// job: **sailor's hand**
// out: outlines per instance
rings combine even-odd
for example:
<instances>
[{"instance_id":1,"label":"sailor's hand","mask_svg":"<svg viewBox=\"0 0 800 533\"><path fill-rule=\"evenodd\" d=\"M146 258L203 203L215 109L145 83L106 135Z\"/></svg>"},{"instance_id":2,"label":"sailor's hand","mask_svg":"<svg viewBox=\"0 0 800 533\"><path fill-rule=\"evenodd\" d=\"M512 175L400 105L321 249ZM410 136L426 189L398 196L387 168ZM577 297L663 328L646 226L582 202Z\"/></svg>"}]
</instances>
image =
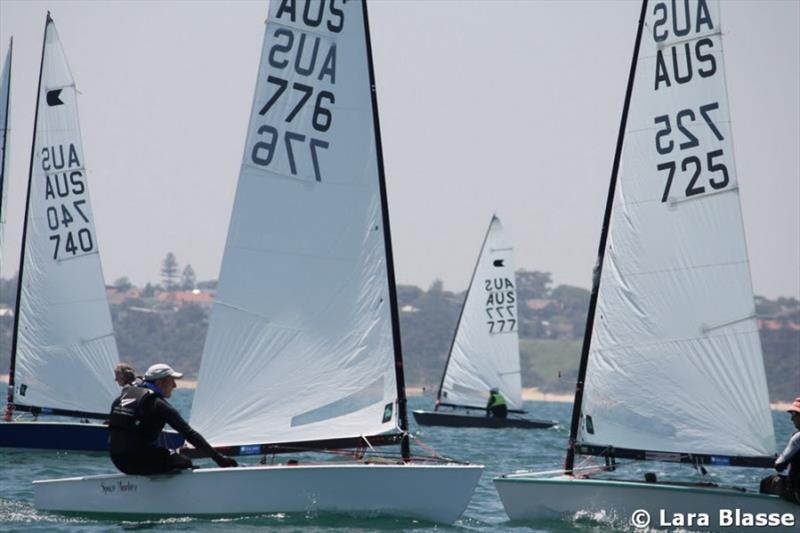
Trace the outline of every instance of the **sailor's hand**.
<instances>
[{"instance_id":1,"label":"sailor's hand","mask_svg":"<svg viewBox=\"0 0 800 533\"><path fill-rule=\"evenodd\" d=\"M238 463L232 458L221 454L213 458L219 467L223 468L234 467L238 466Z\"/></svg>"},{"instance_id":2,"label":"sailor's hand","mask_svg":"<svg viewBox=\"0 0 800 533\"><path fill-rule=\"evenodd\" d=\"M776 462L774 466L774 467L777 472L782 472L786 469L787 465L786 463L778 463Z\"/></svg>"}]
</instances>

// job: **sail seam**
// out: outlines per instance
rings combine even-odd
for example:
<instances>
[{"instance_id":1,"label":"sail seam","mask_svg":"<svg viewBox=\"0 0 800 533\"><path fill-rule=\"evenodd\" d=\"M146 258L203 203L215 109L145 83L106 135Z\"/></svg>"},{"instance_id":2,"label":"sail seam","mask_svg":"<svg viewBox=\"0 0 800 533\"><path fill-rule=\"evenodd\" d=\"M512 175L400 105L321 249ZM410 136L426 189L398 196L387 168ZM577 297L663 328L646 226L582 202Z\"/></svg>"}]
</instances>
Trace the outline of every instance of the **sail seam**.
<instances>
[{"instance_id":1,"label":"sail seam","mask_svg":"<svg viewBox=\"0 0 800 533\"><path fill-rule=\"evenodd\" d=\"M661 274L675 272L679 272L697 270L701 270L719 267L741 265L749 265L749 260L743 260L741 261L737 261L714 263L699 265L692 265L680 268L655 270L638 272L630 271L620 271L620 275L625 276L643 276L653 274Z\"/></svg>"},{"instance_id":2,"label":"sail seam","mask_svg":"<svg viewBox=\"0 0 800 533\"><path fill-rule=\"evenodd\" d=\"M664 339L650 342L639 342L619 345L602 349L592 348L590 353L606 354L628 349L632 347L650 347L678 343L687 343L693 341L711 339L725 338L743 336L747 336L760 333L757 328L753 330L739 331L716 335L706 335L690 337ZM742 320L731 322L731 324L747 320L742 318ZM725 326L721 325L717 328Z\"/></svg>"}]
</instances>

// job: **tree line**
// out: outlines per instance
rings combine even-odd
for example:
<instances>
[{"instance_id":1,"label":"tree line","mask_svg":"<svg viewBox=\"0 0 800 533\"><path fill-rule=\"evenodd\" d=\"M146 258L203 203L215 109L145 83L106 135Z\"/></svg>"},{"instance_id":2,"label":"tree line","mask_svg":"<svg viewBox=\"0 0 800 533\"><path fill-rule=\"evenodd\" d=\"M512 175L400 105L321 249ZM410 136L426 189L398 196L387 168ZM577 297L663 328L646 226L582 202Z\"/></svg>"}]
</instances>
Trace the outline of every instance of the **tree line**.
<instances>
[{"instance_id":1,"label":"tree line","mask_svg":"<svg viewBox=\"0 0 800 533\"><path fill-rule=\"evenodd\" d=\"M190 303L178 305L171 301L156 298L160 292L169 290L214 289L217 282L195 282L189 265L181 271L173 254L168 254L161 266L162 285L149 284L135 296L110 306L120 357L140 370L158 361L169 361L193 376L197 373L207 330L210 308ZM574 388L589 299L589 290L567 285L552 286L551 273L520 270L516 274L519 329L521 344L523 386L537 386L547 391L571 392ZM438 387L466 292L447 291L438 279L426 290L410 285L398 285L397 290L406 383L410 386ZM791 327L800 323L800 302L793 298L768 299L756 297L757 314L764 321L786 327L761 328L760 334L771 399L776 400L791 400L800 393L800 331ZM0 374L9 364L13 317L3 315L0 319ZM16 279L0 280L0 304L13 309L15 303ZM127 292L133 286L122 277L110 290Z\"/></svg>"}]
</instances>

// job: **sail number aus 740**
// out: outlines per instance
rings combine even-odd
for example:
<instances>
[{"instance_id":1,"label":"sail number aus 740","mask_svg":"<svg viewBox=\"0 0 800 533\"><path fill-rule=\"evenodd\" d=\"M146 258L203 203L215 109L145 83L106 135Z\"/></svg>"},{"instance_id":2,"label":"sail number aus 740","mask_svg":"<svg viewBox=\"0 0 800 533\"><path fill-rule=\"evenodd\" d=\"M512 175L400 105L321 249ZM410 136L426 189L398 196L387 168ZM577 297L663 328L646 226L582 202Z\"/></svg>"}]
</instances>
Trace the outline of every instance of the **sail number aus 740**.
<instances>
[{"instance_id":1,"label":"sail number aus 740","mask_svg":"<svg viewBox=\"0 0 800 533\"><path fill-rule=\"evenodd\" d=\"M47 205L45 209L45 219L50 233L49 240L53 242L53 259L57 260L67 256L71 257L95 251L85 179L78 149L73 143L43 147L41 154L41 166L44 173L44 199Z\"/></svg>"},{"instance_id":2,"label":"sail number aus 740","mask_svg":"<svg viewBox=\"0 0 800 533\"><path fill-rule=\"evenodd\" d=\"M667 202L674 184L677 171L687 175L688 179L684 192L686 198L702 194L707 191L706 184L716 191L728 186L730 182L727 166L722 162L724 155L723 148L707 151L704 155L688 155L681 159L662 162L657 165L658 170L667 172L665 186L661 199L662 203ZM677 147L679 151L690 150L700 147L701 143L698 137L689 130L701 120L705 123L717 141L723 141L724 137L712 119L710 113L719 109L719 102L714 102L700 106L697 110L685 109L678 111L674 116L662 115L654 118L655 124L658 128L655 135L655 150L661 155L669 155ZM673 137L673 124L680 134ZM701 179L704 167L707 172L706 179Z\"/></svg>"}]
</instances>

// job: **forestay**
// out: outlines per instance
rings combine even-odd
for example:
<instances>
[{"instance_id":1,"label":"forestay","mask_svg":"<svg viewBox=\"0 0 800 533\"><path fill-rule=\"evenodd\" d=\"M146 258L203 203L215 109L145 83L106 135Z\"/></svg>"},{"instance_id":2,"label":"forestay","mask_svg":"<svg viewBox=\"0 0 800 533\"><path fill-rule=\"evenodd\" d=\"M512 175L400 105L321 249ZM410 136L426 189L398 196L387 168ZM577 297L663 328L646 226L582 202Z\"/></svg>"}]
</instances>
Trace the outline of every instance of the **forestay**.
<instances>
[{"instance_id":1,"label":"forestay","mask_svg":"<svg viewBox=\"0 0 800 533\"><path fill-rule=\"evenodd\" d=\"M632 449L751 457L773 455L775 448L740 205L725 76L718 1L672 1L655 2L648 7L632 95L598 298L587 370L578 443Z\"/></svg>"},{"instance_id":2,"label":"forestay","mask_svg":"<svg viewBox=\"0 0 800 533\"><path fill-rule=\"evenodd\" d=\"M0 76L0 265L2 265L3 248L6 218L6 213L8 178L7 174L9 138L9 124L10 80L13 40L9 41L9 46Z\"/></svg>"},{"instance_id":3,"label":"forestay","mask_svg":"<svg viewBox=\"0 0 800 533\"><path fill-rule=\"evenodd\" d=\"M483 408L488 400L490 388L499 388L511 409L522 409L520 365L513 249L506 237L500 221L495 215L491 221L474 271L451 348L450 354L443 378L439 398L442 403Z\"/></svg>"},{"instance_id":4,"label":"forestay","mask_svg":"<svg viewBox=\"0 0 800 533\"><path fill-rule=\"evenodd\" d=\"M14 405L100 414L106 414L117 392L113 377L113 369L118 357L106 295L88 189L88 180L79 126L75 84L54 24L49 16L45 31L23 245L17 331L13 361L13 401Z\"/></svg>"},{"instance_id":5,"label":"forestay","mask_svg":"<svg viewBox=\"0 0 800 533\"><path fill-rule=\"evenodd\" d=\"M390 276L387 254L388 219L381 197L376 117L373 113L364 6L356 1L307 2L271 1L244 153L217 292L194 399L191 422L215 446L255 443L281 443L398 433L398 398L390 298Z\"/></svg>"}]
</instances>

